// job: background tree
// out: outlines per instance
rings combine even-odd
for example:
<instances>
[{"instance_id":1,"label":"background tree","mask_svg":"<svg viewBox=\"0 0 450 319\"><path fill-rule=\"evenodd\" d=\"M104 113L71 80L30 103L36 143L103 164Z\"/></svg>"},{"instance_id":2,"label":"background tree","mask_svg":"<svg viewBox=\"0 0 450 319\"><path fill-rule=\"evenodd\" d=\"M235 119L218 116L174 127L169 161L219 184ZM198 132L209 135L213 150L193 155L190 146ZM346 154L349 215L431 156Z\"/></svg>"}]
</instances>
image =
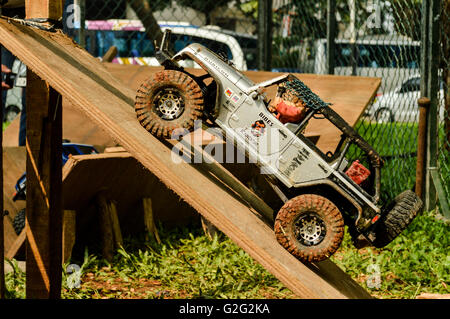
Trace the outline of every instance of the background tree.
<instances>
[{"instance_id":1,"label":"background tree","mask_svg":"<svg viewBox=\"0 0 450 319\"><path fill-rule=\"evenodd\" d=\"M153 14L153 10L161 10L166 7L171 5L171 1L164 1L158 0L154 1L144 0L128 0L128 3L133 10L136 14L142 23L146 31L147 38L154 42L158 44L161 42L163 34L159 25Z\"/></svg>"},{"instance_id":2,"label":"background tree","mask_svg":"<svg viewBox=\"0 0 450 319\"><path fill-rule=\"evenodd\" d=\"M206 26L211 24L211 15L214 10L221 7L225 6L234 0L176 0L176 3L182 6L191 8L204 14L206 22L205 21Z\"/></svg>"}]
</instances>

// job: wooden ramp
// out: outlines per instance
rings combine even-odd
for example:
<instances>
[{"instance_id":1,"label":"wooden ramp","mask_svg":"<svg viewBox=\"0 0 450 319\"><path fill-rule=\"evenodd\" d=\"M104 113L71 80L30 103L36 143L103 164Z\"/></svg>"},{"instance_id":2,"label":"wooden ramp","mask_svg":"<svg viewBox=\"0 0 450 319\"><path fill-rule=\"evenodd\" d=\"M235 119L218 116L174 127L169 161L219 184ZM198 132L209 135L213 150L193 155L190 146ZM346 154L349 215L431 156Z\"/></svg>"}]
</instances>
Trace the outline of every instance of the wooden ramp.
<instances>
[{"instance_id":1,"label":"wooden ramp","mask_svg":"<svg viewBox=\"0 0 450 319\"><path fill-rule=\"evenodd\" d=\"M71 100L72 104L106 132L167 186L201 214L214 224L258 262L301 298L370 298L369 294L360 287L336 266L329 261L307 266L298 261L278 244L272 230L255 215L251 211L248 206L233 194L226 191L214 177L198 170L193 166L183 163L177 164L172 161L170 149L152 136L140 126L131 107L135 94L104 68L99 61L74 44L72 40L59 33L49 33L0 20L0 42L26 64L30 69L47 82L65 98Z\"/></svg>"}]
</instances>

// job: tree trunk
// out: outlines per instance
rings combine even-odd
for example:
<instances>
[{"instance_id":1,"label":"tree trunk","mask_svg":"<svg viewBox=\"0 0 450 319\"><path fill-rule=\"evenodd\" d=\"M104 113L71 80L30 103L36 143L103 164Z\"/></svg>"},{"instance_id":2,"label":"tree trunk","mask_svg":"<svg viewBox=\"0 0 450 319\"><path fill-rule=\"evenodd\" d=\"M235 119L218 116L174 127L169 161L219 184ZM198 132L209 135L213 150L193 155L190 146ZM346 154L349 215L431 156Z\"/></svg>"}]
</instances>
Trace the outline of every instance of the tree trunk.
<instances>
[{"instance_id":1,"label":"tree trunk","mask_svg":"<svg viewBox=\"0 0 450 319\"><path fill-rule=\"evenodd\" d=\"M162 39L163 35L162 31L153 15L153 13L149 3L147 0L128 0L129 5L134 11L142 23L146 30L146 34L149 39L156 42L159 45Z\"/></svg>"}]
</instances>

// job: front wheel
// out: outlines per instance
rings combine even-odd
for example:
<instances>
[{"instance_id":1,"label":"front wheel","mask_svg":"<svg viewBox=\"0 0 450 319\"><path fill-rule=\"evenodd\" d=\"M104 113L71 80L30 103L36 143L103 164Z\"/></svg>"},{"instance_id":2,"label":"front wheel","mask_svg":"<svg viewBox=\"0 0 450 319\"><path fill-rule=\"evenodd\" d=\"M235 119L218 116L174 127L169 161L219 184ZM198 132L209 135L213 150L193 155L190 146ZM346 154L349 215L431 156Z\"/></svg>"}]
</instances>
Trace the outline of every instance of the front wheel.
<instances>
[{"instance_id":1,"label":"front wheel","mask_svg":"<svg viewBox=\"0 0 450 319\"><path fill-rule=\"evenodd\" d=\"M166 70L154 74L153 76L144 82L138 90L135 103L135 109L137 117L141 125L148 131L159 138L172 138L174 134L181 133L185 130L191 131L194 127L194 121L201 118L203 114L203 94L199 85L187 74L179 71L171 70Z\"/></svg>"},{"instance_id":2,"label":"front wheel","mask_svg":"<svg viewBox=\"0 0 450 319\"><path fill-rule=\"evenodd\" d=\"M304 262L314 262L321 261L326 259L336 252L342 242L344 234L344 221L342 215L336 206L330 201L324 197L312 194L305 194L293 198L286 202L277 214L274 227L277 240L283 247L300 260Z\"/></svg>"}]
</instances>

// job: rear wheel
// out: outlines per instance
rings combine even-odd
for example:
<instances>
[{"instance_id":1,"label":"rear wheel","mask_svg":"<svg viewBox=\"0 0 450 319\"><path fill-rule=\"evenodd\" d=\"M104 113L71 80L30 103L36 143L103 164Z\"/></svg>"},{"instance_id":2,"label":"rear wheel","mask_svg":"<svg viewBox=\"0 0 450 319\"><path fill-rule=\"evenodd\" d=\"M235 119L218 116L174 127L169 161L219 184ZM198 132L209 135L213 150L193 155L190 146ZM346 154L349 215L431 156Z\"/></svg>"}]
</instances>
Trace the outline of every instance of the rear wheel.
<instances>
[{"instance_id":1,"label":"rear wheel","mask_svg":"<svg viewBox=\"0 0 450 319\"><path fill-rule=\"evenodd\" d=\"M330 201L322 196L310 194L304 194L291 199L285 203L278 213L275 222L275 232L278 242L293 255L302 261L315 262L326 259L336 252L342 242L344 234L344 221L342 215L335 205Z\"/></svg>"},{"instance_id":2,"label":"rear wheel","mask_svg":"<svg viewBox=\"0 0 450 319\"><path fill-rule=\"evenodd\" d=\"M201 118L203 114L203 95L200 86L187 74L179 71L171 70L166 70L157 73L143 83L137 92L135 104L135 109L137 117L141 125L148 131L157 137L162 138L170 138L175 134L181 133L185 130L191 131L194 127L194 121Z\"/></svg>"},{"instance_id":3,"label":"rear wheel","mask_svg":"<svg viewBox=\"0 0 450 319\"><path fill-rule=\"evenodd\" d=\"M421 210L423 206L421 199L416 194L410 190L407 190L397 196L387 208L388 213L381 218L377 224L375 230L376 238L373 244L376 248L381 248L387 245L391 242L404 230L405 230L412 221Z\"/></svg>"}]
</instances>

